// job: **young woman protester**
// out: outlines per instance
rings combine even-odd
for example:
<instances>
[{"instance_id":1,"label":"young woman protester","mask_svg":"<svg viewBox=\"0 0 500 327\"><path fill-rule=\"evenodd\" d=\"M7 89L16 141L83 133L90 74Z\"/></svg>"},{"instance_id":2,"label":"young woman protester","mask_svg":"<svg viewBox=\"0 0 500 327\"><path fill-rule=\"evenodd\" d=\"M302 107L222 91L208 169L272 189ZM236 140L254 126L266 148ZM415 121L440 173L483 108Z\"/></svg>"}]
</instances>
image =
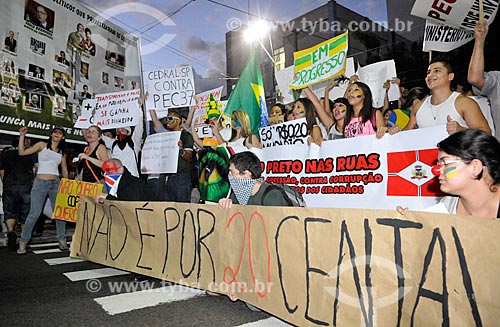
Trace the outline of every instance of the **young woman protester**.
<instances>
[{"instance_id":1,"label":"young woman protester","mask_svg":"<svg viewBox=\"0 0 500 327\"><path fill-rule=\"evenodd\" d=\"M55 208L56 197L60 182L59 173L59 164L61 167L63 178L68 178L68 172L66 160L66 155L65 132L62 128L56 127L52 130L49 138L47 142L41 141L29 148L25 149L24 144L24 139L28 130L26 126L19 129L20 134L19 145L19 155L29 155L34 153L38 153L38 160L39 166L36 174L31 192L31 203L30 210L23 229L17 252L19 254L26 254L27 244L31 237L32 232L36 222L41 213L47 197L48 196L51 202L52 208ZM56 225L58 245L61 250L67 250L66 235L66 222L61 220L56 220Z\"/></svg>"},{"instance_id":2,"label":"young woman protester","mask_svg":"<svg viewBox=\"0 0 500 327\"><path fill-rule=\"evenodd\" d=\"M438 143L439 182L441 191L450 194L441 199L441 203L450 214L491 218L500 218L500 143L496 138L481 130L468 129L453 134ZM404 214L409 208L397 207L398 212Z\"/></svg>"},{"instance_id":3,"label":"young woman protester","mask_svg":"<svg viewBox=\"0 0 500 327\"><path fill-rule=\"evenodd\" d=\"M296 100L294 104L293 113L294 120L302 118L306 118L307 127L307 131L309 135L308 142L309 144L314 143L320 146L323 140L323 136L320 128L317 123L315 111L313 103L310 99L306 98L301 98Z\"/></svg>"},{"instance_id":4,"label":"young woman protester","mask_svg":"<svg viewBox=\"0 0 500 327\"><path fill-rule=\"evenodd\" d=\"M79 170L81 174L81 180L86 182L99 183L103 180L102 166L105 161L109 159L109 155L102 137L103 131L97 126L93 125L84 131L84 136L88 144L83 153L78 154L79 164Z\"/></svg>"}]
</instances>

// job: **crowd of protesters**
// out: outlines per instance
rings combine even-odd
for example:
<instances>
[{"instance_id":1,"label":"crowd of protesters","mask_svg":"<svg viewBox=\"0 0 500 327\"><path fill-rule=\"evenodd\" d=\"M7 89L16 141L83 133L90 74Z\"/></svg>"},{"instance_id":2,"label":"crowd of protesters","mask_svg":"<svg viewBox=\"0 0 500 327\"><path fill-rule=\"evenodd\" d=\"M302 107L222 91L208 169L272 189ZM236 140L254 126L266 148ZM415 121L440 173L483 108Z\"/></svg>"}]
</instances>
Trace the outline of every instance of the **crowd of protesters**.
<instances>
[{"instance_id":1,"label":"crowd of protesters","mask_svg":"<svg viewBox=\"0 0 500 327\"><path fill-rule=\"evenodd\" d=\"M468 71L468 84L463 75L459 85L454 82L459 79L452 64L443 58L435 58L430 62L425 78L427 89L419 87L404 91L394 107L390 107L387 100L382 108L374 108L370 87L355 75L349 77L349 84L343 98L329 100L329 91L339 85L335 79L326 88L324 98L318 98L310 88L304 89L300 98L291 104L274 104L269 111L270 117L282 117L273 121L285 121L306 118L309 144L321 145L323 141L374 135L378 138L412 129L443 125L451 137L439 143L440 182L442 190L452 195L446 202L450 213L498 217L500 197L498 172L500 152L498 140L500 136L500 72L484 72L484 45L489 26L482 20L475 28L475 44ZM210 107L205 118L214 136L201 139L191 124L194 108L186 119L177 110L169 110L168 116L159 120L154 109L150 111L155 133L181 132L178 148L178 167L176 173L151 175L143 179L138 165L143 132L143 122L111 131L103 131L95 125L83 130L87 146L75 159L78 163L77 179L107 185L107 192L97 196L95 201L112 200L131 201L218 202L221 207L230 208L232 204L289 205L285 195L275 190L263 197L268 185L262 180L259 159L249 151L231 157L224 151L220 151L220 146L229 145L262 148L259 137L250 130L250 118L243 108L234 111L231 118L231 126L224 126L221 111ZM10 247L17 248L17 254L25 254L36 222L48 197L54 209L60 177L68 178L68 157L66 150L64 129L55 127L47 140L39 142L30 147L26 139L27 127L19 129L19 141L3 154L1 171L3 180L3 203ZM56 220L57 238L60 249L67 250L65 222ZM393 118L402 113L408 117L404 124ZM390 83L401 84L396 77L383 86L388 89ZM15 224L23 226L19 241ZM473 146L474 141L480 142L485 146ZM482 194L482 200L477 198L477 194Z\"/></svg>"}]
</instances>

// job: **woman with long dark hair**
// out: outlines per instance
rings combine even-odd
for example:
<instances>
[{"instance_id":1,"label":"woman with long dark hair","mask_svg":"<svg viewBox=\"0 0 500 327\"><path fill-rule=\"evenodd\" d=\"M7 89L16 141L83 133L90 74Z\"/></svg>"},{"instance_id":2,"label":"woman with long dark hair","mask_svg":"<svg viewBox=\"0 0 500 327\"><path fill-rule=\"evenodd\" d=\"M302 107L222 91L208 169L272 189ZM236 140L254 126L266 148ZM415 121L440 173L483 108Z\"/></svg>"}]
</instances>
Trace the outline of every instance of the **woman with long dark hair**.
<instances>
[{"instance_id":1,"label":"woman with long dark hair","mask_svg":"<svg viewBox=\"0 0 500 327\"><path fill-rule=\"evenodd\" d=\"M320 146L323 140L323 138L320 127L317 125L315 110L312 101L307 98L300 98L294 102L293 113L294 120L306 117L307 131L309 135L308 143L314 143Z\"/></svg>"},{"instance_id":2,"label":"woman with long dark hair","mask_svg":"<svg viewBox=\"0 0 500 327\"><path fill-rule=\"evenodd\" d=\"M31 198L30 211L24 225L19 243L18 254L26 254L27 244L31 237L34 226L42 211L48 195L54 210L58 188L60 183L59 172L59 164L61 167L63 178L68 178L68 172L66 160L66 153L65 132L63 128L57 126L53 129L47 142L41 141L29 148L25 149L24 144L24 139L28 130L26 126L19 129L20 134L19 143L19 155L29 155L34 153L38 153L38 169L31 192ZM67 250L66 235L66 222L61 220L56 220L56 225L58 245L61 250Z\"/></svg>"}]
</instances>

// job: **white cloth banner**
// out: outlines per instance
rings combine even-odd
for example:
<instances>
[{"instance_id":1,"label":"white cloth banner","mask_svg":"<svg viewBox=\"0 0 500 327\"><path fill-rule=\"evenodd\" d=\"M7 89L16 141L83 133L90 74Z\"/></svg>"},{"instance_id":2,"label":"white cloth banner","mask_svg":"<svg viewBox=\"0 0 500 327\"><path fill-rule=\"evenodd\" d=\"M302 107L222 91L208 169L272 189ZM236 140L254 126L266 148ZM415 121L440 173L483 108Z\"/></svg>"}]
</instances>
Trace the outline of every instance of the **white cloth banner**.
<instances>
[{"instance_id":1,"label":"white cloth banner","mask_svg":"<svg viewBox=\"0 0 500 327\"><path fill-rule=\"evenodd\" d=\"M484 17L490 25L493 22L498 9L499 4L499 0L463 0L459 1L453 0L416 0L412 9L411 14L420 17L438 24L443 24L459 28L473 31L479 19L479 1L483 1L483 7Z\"/></svg>"},{"instance_id":2,"label":"white cloth banner","mask_svg":"<svg viewBox=\"0 0 500 327\"><path fill-rule=\"evenodd\" d=\"M382 139L378 139L373 135L347 139L324 141L320 148L316 145L287 145L261 149L251 148L260 158L265 168L263 175L267 181L288 184L297 188L303 195L308 207L383 209L393 210L399 205L416 210L421 210L436 204L440 196L438 178L431 173L432 166L437 164L438 151L435 145L448 136L445 125L435 127L406 131L392 135L386 134ZM236 152L249 151L245 148L233 148Z\"/></svg>"},{"instance_id":3,"label":"white cloth banner","mask_svg":"<svg viewBox=\"0 0 500 327\"><path fill-rule=\"evenodd\" d=\"M179 131L158 133L147 136L142 150L141 163L141 173L146 174L171 173L175 173L177 172L179 149L178 143L180 138L181 132Z\"/></svg>"},{"instance_id":4,"label":"white cloth banner","mask_svg":"<svg viewBox=\"0 0 500 327\"><path fill-rule=\"evenodd\" d=\"M165 117L168 113L168 108L176 108L197 105L194 96L195 92L194 77L192 67L188 66L183 66L175 68L155 70L144 73L144 78L149 95L146 101L147 109L155 109L159 118Z\"/></svg>"},{"instance_id":5,"label":"white cloth banner","mask_svg":"<svg viewBox=\"0 0 500 327\"><path fill-rule=\"evenodd\" d=\"M427 52L432 51L448 52L465 44L474 39L474 32L462 29L457 29L450 26L439 24L435 24L427 20L424 33L423 51Z\"/></svg>"},{"instance_id":6,"label":"white cloth banner","mask_svg":"<svg viewBox=\"0 0 500 327\"><path fill-rule=\"evenodd\" d=\"M373 98L373 108L379 108L384 106L385 91L383 85L386 81L398 76L397 75L394 60L387 60L365 66L358 69L359 80L369 86L371 90ZM392 100L390 97L388 101L398 100L400 95L399 90L393 83L390 87L394 88L392 93Z\"/></svg>"},{"instance_id":7,"label":"white cloth banner","mask_svg":"<svg viewBox=\"0 0 500 327\"><path fill-rule=\"evenodd\" d=\"M307 122L305 117L300 119L294 120L282 123L260 128L259 131L261 141L264 149L265 148L284 145L303 144L307 144L307 139L309 136L307 129Z\"/></svg>"},{"instance_id":8,"label":"white cloth banner","mask_svg":"<svg viewBox=\"0 0 500 327\"><path fill-rule=\"evenodd\" d=\"M92 124L98 126L102 129L108 129L131 126L135 126L140 122L141 110L138 103L138 99L140 95L140 89L134 89L136 90L123 91L96 95L95 98L97 101L96 109Z\"/></svg>"}]
</instances>

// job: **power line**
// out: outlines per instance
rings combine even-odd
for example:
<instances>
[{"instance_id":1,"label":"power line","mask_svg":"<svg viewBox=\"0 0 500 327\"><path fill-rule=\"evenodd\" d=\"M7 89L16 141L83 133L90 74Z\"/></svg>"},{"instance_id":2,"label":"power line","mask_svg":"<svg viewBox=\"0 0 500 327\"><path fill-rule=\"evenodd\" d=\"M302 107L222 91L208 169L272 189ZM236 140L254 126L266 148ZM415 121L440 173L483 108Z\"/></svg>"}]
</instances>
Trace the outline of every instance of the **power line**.
<instances>
[{"instance_id":1,"label":"power line","mask_svg":"<svg viewBox=\"0 0 500 327\"><path fill-rule=\"evenodd\" d=\"M154 23L149 27L140 32L141 34L146 32L157 26L163 22L164 21L172 17L190 4L190 3L196 1L194 0L190 0L182 6L176 10L169 14L164 18ZM142 27L141 28L145 27L150 24L147 24Z\"/></svg>"},{"instance_id":2,"label":"power line","mask_svg":"<svg viewBox=\"0 0 500 327\"><path fill-rule=\"evenodd\" d=\"M265 20L272 22L273 20L254 14L250 13L249 11L245 11L219 2L212 0L207 0L207 1L224 7L247 15Z\"/></svg>"}]
</instances>

